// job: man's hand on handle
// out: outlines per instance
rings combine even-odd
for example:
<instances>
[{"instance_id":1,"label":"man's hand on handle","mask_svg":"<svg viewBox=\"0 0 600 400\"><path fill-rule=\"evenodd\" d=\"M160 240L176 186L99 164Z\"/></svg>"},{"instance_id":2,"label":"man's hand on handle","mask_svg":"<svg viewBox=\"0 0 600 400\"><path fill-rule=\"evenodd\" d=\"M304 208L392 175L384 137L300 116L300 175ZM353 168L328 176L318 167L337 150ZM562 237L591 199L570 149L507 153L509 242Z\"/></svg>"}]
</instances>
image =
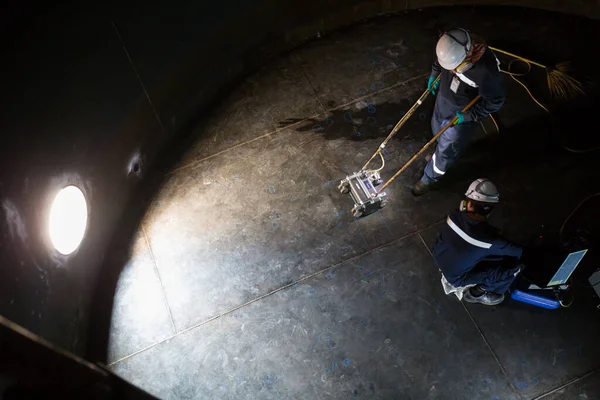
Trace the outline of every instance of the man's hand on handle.
<instances>
[{"instance_id":1,"label":"man's hand on handle","mask_svg":"<svg viewBox=\"0 0 600 400\"><path fill-rule=\"evenodd\" d=\"M465 122L465 114L464 114L459 111L455 113L458 119L457 119L454 124L455 125L461 124Z\"/></svg>"},{"instance_id":2,"label":"man's hand on handle","mask_svg":"<svg viewBox=\"0 0 600 400\"><path fill-rule=\"evenodd\" d=\"M427 85L428 90L431 90L432 95L436 95L437 91L438 87L439 88L440 83L439 79L434 85L434 82L436 78L432 76L430 76L428 82L428 87Z\"/></svg>"}]
</instances>

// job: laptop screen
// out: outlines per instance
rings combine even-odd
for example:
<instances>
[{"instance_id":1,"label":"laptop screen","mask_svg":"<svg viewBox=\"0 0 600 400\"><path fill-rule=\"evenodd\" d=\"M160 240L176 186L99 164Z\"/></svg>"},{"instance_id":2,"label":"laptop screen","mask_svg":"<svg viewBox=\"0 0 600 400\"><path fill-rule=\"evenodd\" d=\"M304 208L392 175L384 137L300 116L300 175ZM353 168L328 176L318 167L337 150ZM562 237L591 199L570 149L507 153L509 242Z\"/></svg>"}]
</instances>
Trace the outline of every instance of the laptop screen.
<instances>
[{"instance_id":1,"label":"laptop screen","mask_svg":"<svg viewBox=\"0 0 600 400\"><path fill-rule=\"evenodd\" d=\"M583 250L571 253L568 255L560 267L551 279L547 286L553 286L565 284L574 270L583 258L587 251L587 250Z\"/></svg>"}]
</instances>

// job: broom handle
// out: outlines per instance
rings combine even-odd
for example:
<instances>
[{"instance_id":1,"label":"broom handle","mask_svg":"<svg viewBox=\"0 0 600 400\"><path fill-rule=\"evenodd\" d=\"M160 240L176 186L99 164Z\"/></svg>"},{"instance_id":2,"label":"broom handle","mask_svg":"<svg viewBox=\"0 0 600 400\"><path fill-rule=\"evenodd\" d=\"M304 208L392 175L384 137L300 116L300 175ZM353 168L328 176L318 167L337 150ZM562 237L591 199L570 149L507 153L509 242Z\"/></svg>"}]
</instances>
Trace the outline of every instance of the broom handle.
<instances>
[{"instance_id":1,"label":"broom handle","mask_svg":"<svg viewBox=\"0 0 600 400\"><path fill-rule=\"evenodd\" d=\"M407 162L379 189L377 193L380 193L405 170L428 148L448 129L458 120L458 116L454 116L428 143L424 145L420 151L418 152ZM478 94L468 105L463 108L461 112L463 113L469 110L480 98Z\"/></svg>"},{"instance_id":2,"label":"broom handle","mask_svg":"<svg viewBox=\"0 0 600 400\"><path fill-rule=\"evenodd\" d=\"M491 46L488 46L491 50L499 52L504 54L524 61L542 68L546 69L548 68L544 65L536 62L517 55L504 50L499 49Z\"/></svg>"},{"instance_id":3,"label":"broom handle","mask_svg":"<svg viewBox=\"0 0 600 400\"><path fill-rule=\"evenodd\" d=\"M369 160L366 163L362 168L361 171L365 169L383 148L384 149L389 140L391 139L410 117L422 103L427 97L431 91L430 89L427 89L399 121L379 147ZM432 87L440 80L441 74L434 81L431 86Z\"/></svg>"}]
</instances>

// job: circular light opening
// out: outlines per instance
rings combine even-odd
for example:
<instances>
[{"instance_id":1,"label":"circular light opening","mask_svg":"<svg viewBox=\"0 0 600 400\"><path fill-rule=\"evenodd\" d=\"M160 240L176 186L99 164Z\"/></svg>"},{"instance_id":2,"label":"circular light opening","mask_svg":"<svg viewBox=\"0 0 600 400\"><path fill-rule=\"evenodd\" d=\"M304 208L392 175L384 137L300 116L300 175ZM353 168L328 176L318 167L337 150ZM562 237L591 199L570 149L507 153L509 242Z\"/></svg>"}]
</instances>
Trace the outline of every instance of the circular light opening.
<instances>
[{"instance_id":1,"label":"circular light opening","mask_svg":"<svg viewBox=\"0 0 600 400\"><path fill-rule=\"evenodd\" d=\"M57 251L64 255L68 255L77 249L83 238L85 232L87 221L87 207L85 198L83 193L77 186L67 186L60 191L56 196L51 207L49 225L49 232L52 243Z\"/></svg>"}]
</instances>

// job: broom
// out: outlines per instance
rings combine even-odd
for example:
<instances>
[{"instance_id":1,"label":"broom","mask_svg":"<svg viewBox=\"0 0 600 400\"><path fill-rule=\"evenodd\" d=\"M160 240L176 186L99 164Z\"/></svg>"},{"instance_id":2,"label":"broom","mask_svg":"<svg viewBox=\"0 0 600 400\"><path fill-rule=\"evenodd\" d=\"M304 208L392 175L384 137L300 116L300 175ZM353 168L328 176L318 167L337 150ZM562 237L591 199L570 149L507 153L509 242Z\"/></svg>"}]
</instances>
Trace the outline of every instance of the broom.
<instances>
[{"instance_id":1,"label":"broom","mask_svg":"<svg viewBox=\"0 0 600 400\"><path fill-rule=\"evenodd\" d=\"M571 67L569 62L565 62L559 63L553 67L549 67L542 64L494 47L488 46L491 50L499 52L524 62L529 66L529 70L521 74L517 74L510 72L510 63L509 66L509 71L501 71L508 74L519 83L524 86L515 76L522 76L531 70L531 64L546 70L548 87L552 97L559 99L568 99L580 94L585 94L581 82L569 75ZM549 111L544 107L534 99L539 105L547 111ZM532 98L531 93L527 90Z\"/></svg>"}]
</instances>

